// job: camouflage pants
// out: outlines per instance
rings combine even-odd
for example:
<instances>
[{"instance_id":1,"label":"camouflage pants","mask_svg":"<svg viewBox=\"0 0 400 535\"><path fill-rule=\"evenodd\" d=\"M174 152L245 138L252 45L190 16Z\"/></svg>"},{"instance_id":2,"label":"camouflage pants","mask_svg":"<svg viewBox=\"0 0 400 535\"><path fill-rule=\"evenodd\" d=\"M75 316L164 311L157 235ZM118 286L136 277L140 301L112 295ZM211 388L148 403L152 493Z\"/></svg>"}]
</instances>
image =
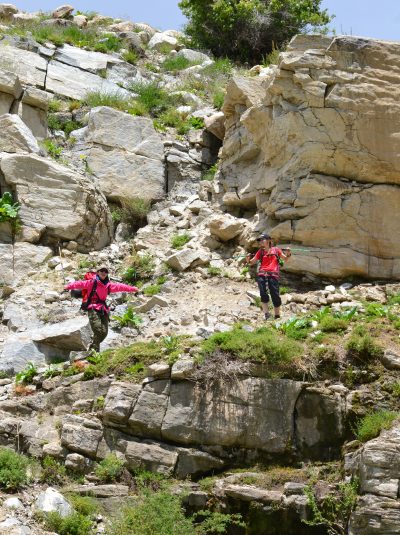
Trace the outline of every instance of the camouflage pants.
<instances>
[{"instance_id":1,"label":"camouflage pants","mask_svg":"<svg viewBox=\"0 0 400 535\"><path fill-rule=\"evenodd\" d=\"M108 314L101 314L94 310L89 310L88 315L91 328L93 332L93 340L88 350L94 350L98 352L100 351L100 344L106 337L108 333L108 328L109 318Z\"/></svg>"}]
</instances>

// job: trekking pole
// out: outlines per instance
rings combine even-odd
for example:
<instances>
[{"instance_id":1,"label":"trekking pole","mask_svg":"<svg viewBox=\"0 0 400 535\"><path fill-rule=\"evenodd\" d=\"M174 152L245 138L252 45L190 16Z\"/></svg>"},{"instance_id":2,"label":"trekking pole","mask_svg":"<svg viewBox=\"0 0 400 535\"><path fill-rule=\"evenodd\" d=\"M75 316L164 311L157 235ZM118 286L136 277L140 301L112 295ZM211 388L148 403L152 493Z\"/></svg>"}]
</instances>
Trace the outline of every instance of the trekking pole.
<instances>
[{"instance_id":1,"label":"trekking pole","mask_svg":"<svg viewBox=\"0 0 400 535\"><path fill-rule=\"evenodd\" d=\"M58 249L60 258L60 262L61 268L64 284L65 285L66 285L66 281L64 269L63 264L63 259L60 244L60 242L58 242Z\"/></svg>"}]
</instances>

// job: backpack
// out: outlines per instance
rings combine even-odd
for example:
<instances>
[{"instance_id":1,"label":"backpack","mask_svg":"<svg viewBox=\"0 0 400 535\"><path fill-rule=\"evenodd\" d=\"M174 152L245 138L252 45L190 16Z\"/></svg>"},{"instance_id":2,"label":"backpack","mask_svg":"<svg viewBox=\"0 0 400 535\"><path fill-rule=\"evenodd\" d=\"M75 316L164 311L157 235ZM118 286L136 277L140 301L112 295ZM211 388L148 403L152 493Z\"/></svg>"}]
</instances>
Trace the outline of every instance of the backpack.
<instances>
[{"instance_id":1,"label":"backpack","mask_svg":"<svg viewBox=\"0 0 400 535\"><path fill-rule=\"evenodd\" d=\"M86 311L91 299L96 291L97 283L96 279L92 289L89 296L87 289L83 289L71 290L71 297L76 298L82 298L81 309ZM84 280L91 280L96 278L96 272L90 271L84 274Z\"/></svg>"}]
</instances>

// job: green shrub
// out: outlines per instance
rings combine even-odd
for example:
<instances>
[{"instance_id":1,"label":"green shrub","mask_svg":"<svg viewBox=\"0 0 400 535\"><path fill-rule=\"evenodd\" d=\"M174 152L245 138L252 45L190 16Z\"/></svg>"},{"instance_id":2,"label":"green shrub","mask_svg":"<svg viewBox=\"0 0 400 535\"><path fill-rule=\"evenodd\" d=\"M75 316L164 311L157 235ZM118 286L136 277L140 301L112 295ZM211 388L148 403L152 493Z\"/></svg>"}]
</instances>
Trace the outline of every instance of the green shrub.
<instances>
[{"instance_id":1,"label":"green shrub","mask_svg":"<svg viewBox=\"0 0 400 535\"><path fill-rule=\"evenodd\" d=\"M121 475L123 470L124 462L120 459L114 454L109 454L99 463L95 470L95 475L99 478L102 483L111 483L117 481Z\"/></svg>"},{"instance_id":2,"label":"green shrub","mask_svg":"<svg viewBox=\"0 0 400 535\"><path fill-rule=\"evenodd\" d=\"M225 98L226 93L224 89L221 88L217 88L214 93L212 99L213 105L216 109L221 110L223 106Z\"/></svg>"},{"instance_id":3,"label":"green shrub","mask_svg":"<svg viewBox=\"0 0 400 535\"><path fill-rule=\"evenodd\" d=\"M303 318L298 318L294 316L288 320L279 324L278 329L282 331L287 337L297 340L303 339L307 337L310 331L311 323L310 319L305 317Z\"/></svg>"},{"instance_id":4,"label":"green shrub","mask_svg":"<svg viewBox=\"0 0 400 535\"><path fill-rule=\"evenodd\" d=\"M202 354L206 356L214 354L218 350L241 359L267 362L272 365L288 363L294 358L302 354L302 348L297 342L285 339L280 339L275 331L262 327L253 332L249 332L238 326L230 331L219 333L215 333L206 340L202 342L201 349Z\"/></svg>"},{"instance_id":5,"label":"green shrub","mask_svg":"<svg viewBox=\"0 0 400 535\"><path fill-rule=\"evenodd\" d=\"M60 463L52 457L47 456L42 459L42 472L40 478L41 481L50 485L57 484L61 484L65 481L66 475L66 470L65 466Z\"/></svg>"},{"instance_id":6,"label":"green shrub","mask_svg":"<svg viewBox=\"0 0 400 535\"><path fill-rule=\"evenodd\" d=\"M48 105L48 111L51 113L58 112L61 110L62 106L62 101L58 99L51 99Z\"/></svg>"},{"instance_id":7,"label":"green shrub","mask_svg":"<svg viewBox=\"0 0 400 535\"><path fill-rule=\"evenodd\" d=\"M62 126L60 121L57 116L51 113L49 113L47 118L48 124L48 129L49 127L52 131L61 130Z\"/></svg>"},{"instance_id":8,"label":"green shrub","mask_svg":"<svg viewBox=\"0 0 400 535\"><path fill-rule=\"evenodd\" d=\"M204 180L209 181L213 181L215 177L215 175L218 169L218 165L217 164L213 164L206 172L205 171L202 175L201 179Z\"/></svg>"},{"instance_id":9,"label":"green shrub","mask_svg":"<svg viewBox=\"0 0 400 535\"><path fill-rule=\"evenodd\" d=\"M78 494L71 493L67 494L67 498L76 512L86 517L92 516L97 512L99 508L97 503L95 499L89 496L82 496Z\"/></svg>"},{"instance_id":10,"label":"green shrub","mask_svg":"<svg viewBox=\"0 0 400 535\"><path fill-rule=\"evenodd\" d=\"M195 129L201 129L205 128L204 119L200 117L192 116L188 118L188 121L190 126Z\"/></svg>"},{"instance_id":11,"label":"green shrub","mask_svg":"<svg viewBox=\"0 0 400 535\"><path fill-rule=\"evenodd\" d=\"M62 153L62 147L61 147L55 142L50 139L46 139L42 141L42 145L43 147L46 151L49 156L54 159L57 160L59 159Z\"/></svg>"},{"instance_id":12,"label":"green shrub","mask_svg":"<svg viewBox=\"0 0 400 535\"><path fill-rule=\"evenodd\" d=\"M177 56L173 56L166 58L162 64L162 66L165 71L174 72L182 70L190 66L191 62L186 58L185 57L176 55Z\"/></svg>"},{"instance_id":13,"label":"green shrub","mask_svg":"<svg viewBox=\"0 0 400 535\"><path fill-rule=\"evenodd\" d=\"M72 131L80 129L83 125L79 122L74 120L69 120L71 121L68 121L62 125L62 129L65 133L67 137L69 137Z\"/></svg>"},{"instance_id":14,"label":"green shrub","mask_svg":"<svg viewBox=\"0 0 400 535\"><path fill-rule=\"evenodd\" d=\"M73 513L63 518L58 512L50 512L44 516L44 522L47 529L51 531L55 532L59 535L90 535L92 531L92 523L90 519L79 513Z\"/></svg>"},{"instance_id":15,"label":"green shrub","mask_svg":"<svg viewBox=\"0 0 400 535\"><path fill-rule=\"evenodd\" d=\"M119 207L112 212L113 220L117 223L122 222L128 225L130 232L134 232L138 229L146 224L147 220L147 215L151 209L151 204L149 200L141 198L134 198L132 199L128 199L122 200Z\"/></svg>"},{"instance_id":16,"label":"green shrub","mask_svg":"<svg viewBox=\"0 0 400 535\"><path fill-rule=\"evenodd\" d=\"M133 64L131 65L136 65L137 62L139 58L138 54L133 50L128 50L122 54L122 59L128 63Z\"/></svg>"},{"instance_id":17,"label":"green shrub","mask_svg":"<svg viewBox=\"0 0 400 535\"><path fill-rule=\"evenodd\" d=\"M319 325L320 329L324 332L338 332L346 330L348 323L347 321L343 319L337 318L331 315L327 315L320 321Z\"/></svg>"},{"instance_id":18,"label":"green shrub","mask_svg":"<svg viewBox=\"0 0 400 535\"><path fill-rule=\"evenodd\" d=\"M241 1L221 0L217 2L213 0L181 0L178 5L188 20L185 30L186 34L191 37L194 45L211 51L215 56L220 57L226 55L241 62L257 63L273 49L275 43L279 47L290 40L293 35L306 31L311 27L316 31L320 30L331 20L326 10L319 8L323 0L278 0L268 1L251 0Z\"/></svg>"},{"instance_id":19,"label":"green shrub","mask_svg":"<svg viewBox=\"0 0 400 535\"><path fill-rule=\"evenodd\" d=\"M28 482L27 470L29 462L27 458L7 448L0 448L0 487L8 491L15 491L17 490Z\"/></svg>"},{"instance_id":20,"label":"green shrub","mask_svg":"<svg viewBox=\"0 0 400 535\"><path fill-rule=\"evenodd\" d=\"M117 92L93 91L89 91L86 95L82 102L82 104L92 108L100 106L106 106L122 111L126 111L129 107L130 103L129 99Z\"/></svg>"},{"instance_id":21,"label":"green shrub","mask_svg":"<svg viewBox=\"0 0 400 535\"><path fill-rule=\"evenodd\" d=\"M182 509L180 497L164 492L157 492L155 493L144 493L139 499L135 507L125 509L117 520L113 521L110 531L110 535L172 535L195 535L196 531L190 519L186 518Z\"/></svg>"},{"instance_id":22,"label":"green shrub","mask_svg":"<svg viewBox=\"0 0 400 535\"><path fill-rule=\"evenodd\" d=\"M116 315L111 318L114 320L116 320L121 328L126 327L133 327L137 328L141 325L143 321L141 317L136 313L132 307L128 307L124 313L120 316Z\"/></svg>"},{"instance_id":23,"label":"green shrub","mask_svg":"<svg viewBox=\"0 0 400 535\"><path fill-rule=\"evenodd\" d=\"M182 249L191 239L192 238L190 234L185 232L186 233L178 234L174 234L171 238L171 244L172 248L177 249Z\"/></svg>"},{"instance_id":24,"label":"green shrub","mask_svg":"<svg viewBox=\"0 0 400 535\"><path fill-rule=\"evenodd\" d=\"M380 410L368 414L358 422L355 433L358 440L365 442L377 437L383 429L389 429L394 421L396 419L400 417L400 413L386 410Z\"/></svg>"},{"instance_id":25,"label":"green shrub","mask_svg":"<svg viewBox=\"0 0 400 535\"><path fill-rule=\"evenodd\" d=\"M208 274L212 276L220 276L222 272L221 268L220 268L213 266L209 266L207 269Z\"/></svg>"},{"instance_id":26,"label":"green shrub","mask_svg":"<svg viewBox=\"0 0 400 535\"><path fill-rule=\"evenodd\" d=\"M383 351L382 347L378 345L370 335L359 335L353 332L351 336L346 345L346 349L347 349L351 357L355 358L364 362L379 359L383 355Z\"/></svg>"},{"instance_id":27,"label":"green shrub","mask_svg":"<svg viewBox=\"0 0 400 535\"><path fill-rule=\"evenodd\" d=\"M189 131L191 127L189 123L183 115L174 108L169 108L159 116L159 118L154 121L156 126L161 127L161 129L166 126L176 128L178 134L183 135Z\"/></svg>"},{"instance_id":28,"label":"green shrub","mask_svg":"<svg viewBox=\"0 0 400 535\"><path fill-rule=\"evenodd\" d=\"M145 83L139 82L137 83L132 83L130 89L137 94L136 100L144 106L148 114L155 116L157 116L168 108L170 104L170 99L167 92L156 82Z\"/></svg>"},{"instance_id":29,"label":"green shrub","mask_svg":"<svg viewBox=\"0 0 400 535\"><path fill-rule=\"evenodd\" d=\"M394 294L389 297L388 302L389 305L393 305L400 304L400 294Z\"/></svg>"},{"instance_id":30,"label":"green shrub","mask_svg":"<svg viewBox=\"0 0 400 535\"><path fill-rule=\"evenodd\" d=\"M31 362L29 362L26 368L16 374L15 381L18 385L19 383L26 384L31 384L33 381L34 376L37 374L37 369L35 365Z\"/></svg>"},{"instance_id":31,"label":"green shrub","mask_svg":"<svg viewBox=\"0 0 400 535\"><path fill-rule=\"evenodd\" d=\"M212 512L208 510L202 510L194 514L194 519L202 523L197 527L200 534L226 534L228 528L234 526L245 528L247 524L242 519L241 513L227 514L216 511Z\"/></svg>"},{"instance_id":32,"label":"green shrub","mask_svg":"<svg viewBox=\"0 0 400 535\"><path fill-rule=\"evenodd\" d=\"M388 311L387 307L386 307L379 303L374 302L369 304L366 307L365 312L367 316L376 317L384 317L386 316Z\"/></svg>"},{"instance_id":33,"label":"green shrub","mask_svg":"<svg viewBox=\"0 0 400 535\"><path fill-rule=\"evenodd\" d=\"M261 63L264 67L268 67L270 65L278 65L279 55L281 51L273 45L272 51L262 57L262 61Z\"/></svg>"},{"instance_id":34,"label":"green shrub","mask_svg":"<svg viewBox=\"0 0 400 535\"><path fill-rule=\"evenodd\" d=\"M154 285L149 285L144 288L143 289L143 293L146 295L152 296L160 293L161 287L161 285L157 284L152 284Z\"/></svg>"},{"instance_id":35,"label":"green shrub","mask_svg":"<svg viewBox=\"0 0 400 535\"><path fill-rule=\"evenodd\" d=\"M130 283L134 283L141 280L147 280L151 278L154 272L155 266L153 257L149 254L140 255L135 253L128 259L129 265L126 269L122 275L124 282Z\"/></svg>"}]
</instances>

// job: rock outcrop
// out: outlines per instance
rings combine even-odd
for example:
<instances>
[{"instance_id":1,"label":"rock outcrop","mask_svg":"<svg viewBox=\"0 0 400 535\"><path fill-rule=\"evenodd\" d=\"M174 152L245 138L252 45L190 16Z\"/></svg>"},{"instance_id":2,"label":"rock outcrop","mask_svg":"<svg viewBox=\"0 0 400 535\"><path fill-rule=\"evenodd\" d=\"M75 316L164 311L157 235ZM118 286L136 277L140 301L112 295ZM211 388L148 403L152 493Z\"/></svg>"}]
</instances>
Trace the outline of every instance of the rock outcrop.
<instances>
[{"instance_id":1,"label":"rock outcrop","mask_svg":"<svg viewBox=\"0 0 400 535\"><path fill-rule=\"evenodd\" d=\"M260 76L253 78L234 78L228 87L224 108L226 127L219 178L223 188L221 200L228 209L253 207L261 215L255 230L268 230L278 243L301 243L310 249L305 253L298 252L287 266L288 270L334 277L353 275L384 278L400 278L400 249L395 230L400 224L398 205L400 201L399 174L400 161L397 148L397 140L400 127L397 75L399 44L354 37L319 38L315 36L298 36L293 39L287 52L281 53L278 66L261 69Z\"/></svg>"}]
</instances>

